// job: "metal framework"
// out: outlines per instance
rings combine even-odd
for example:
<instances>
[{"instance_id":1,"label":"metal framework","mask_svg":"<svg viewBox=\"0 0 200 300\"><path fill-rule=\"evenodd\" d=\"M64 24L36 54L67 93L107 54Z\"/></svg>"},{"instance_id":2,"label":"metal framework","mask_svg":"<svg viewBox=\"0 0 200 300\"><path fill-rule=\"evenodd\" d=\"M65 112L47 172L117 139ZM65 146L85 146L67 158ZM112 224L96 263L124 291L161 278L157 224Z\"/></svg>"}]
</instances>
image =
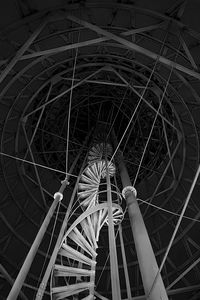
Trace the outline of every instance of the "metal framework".
<instances>
[{"instance_id":1,"label":"metal framework","mask_svg":"<svg viewBox=\"0 0 200 300\"><path fill-rule=\"evenodd\" d=\"M164 299L198 299L200 274L199 263L200 244L198 236L199 228L199 125L199 58L194 54L199 44L200 35L180 22L187 1L180 1L165 14L122 3L90 3L84 5L74 4L37 14L3 30L0 35L0 43L4 43L14 54L1 60L0 87L1 163L0 170L1 204L1 268L0 289L6 298L13 283L8 299L16 299L18 295L23 299L91 299ZM66 154L69 160L69 170L65 170ZM19 247L21 254L12 252ZM20 31L24 31L24 36L19 39ZM33 33L27 31L28 23ZM137 189L137 198L133 188Z\"/></svg>"}]
</instances>

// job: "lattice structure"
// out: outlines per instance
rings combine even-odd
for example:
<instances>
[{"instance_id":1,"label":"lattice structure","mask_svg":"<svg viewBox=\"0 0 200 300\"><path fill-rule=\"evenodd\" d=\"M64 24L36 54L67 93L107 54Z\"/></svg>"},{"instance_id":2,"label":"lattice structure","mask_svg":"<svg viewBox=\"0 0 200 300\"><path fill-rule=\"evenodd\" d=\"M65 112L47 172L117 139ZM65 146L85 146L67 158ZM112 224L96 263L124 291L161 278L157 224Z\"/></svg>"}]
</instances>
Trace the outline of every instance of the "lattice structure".
<instances>
[{"instance_id":1,"label":"lattice structure","mask_svg":"<svg viewBox=\"0 0 200 300\"><path fill-rule=\"evenodd\" d=\"M200 40L198 14L191 14L200 10L200 1L155 1L94 1L48 0L22 1L2 1L0 40L1 69L0 80L0 131L1 147L0 186L1 193L0 214L0 252L1 256L0 297L9 300L16 300L18 296L26 300L34 299L38 291L38 299L49 300L49 280L52 268L52 292L54 297L61 297L61 291L70 299L90 297L94 283L82 292L83 285L93 282L95 268L80 260L81 254L92 261L97 260L92 256L97 250L95 242L99 245L98 267L96 271L97 291L105 298L117 300L139 297L155 300L160 300L160 282L157 274L161 274L170 300L188 299L196 300L200 299L200 266L199 262L200 248L199 234L200 203L199 199L200 185L196 175L200 159L200 121L199 117L200 101L199 85L200 75ZM109 194L102 191L107 184L105 152L109 161L113 152L109 145L108 133L115 131L117 144L111 141L115 151L117 146L123 154L123 163L116 161L116 181L126 198L127 210L121 227L121 239L112 234L113 241L108 240L107 230L100 231L100 241L96 232L112 217L112 225L122 213L113 202L117 193L114 187L109 207L105 202ZM116 247L118 257L122 253L124 258L104 267L108 253L113 253ZM68 221L68 215L72 211L69 204L74 204L73 193L81 203L78 212ZM120 290L114 295L118 282L112 282L111 265L119 272ZM64 186L54 195L64 174L70 182L63 195ZM84 218L69 231L70 227L80 212ZM84 168L77 188L76 178ZM88 152L88 165L82 165ZM190 199L190 188L195 185L195 189ZM158 266L152 267L153 258L157 260ZM70 250L69 246L75 257L70 258ZM99 225L95 222L104 216ZM68 281L68 291L63 291ZM62 247L66 256L60 253ZM133 187L137 189L139 200ZM68 169L65 165L68 156ZM66 241L62 239L67 232ZM79 238L78 231L84 239ZM4 12L10 13L8 18Z\"/></svg>"}]
</instances>

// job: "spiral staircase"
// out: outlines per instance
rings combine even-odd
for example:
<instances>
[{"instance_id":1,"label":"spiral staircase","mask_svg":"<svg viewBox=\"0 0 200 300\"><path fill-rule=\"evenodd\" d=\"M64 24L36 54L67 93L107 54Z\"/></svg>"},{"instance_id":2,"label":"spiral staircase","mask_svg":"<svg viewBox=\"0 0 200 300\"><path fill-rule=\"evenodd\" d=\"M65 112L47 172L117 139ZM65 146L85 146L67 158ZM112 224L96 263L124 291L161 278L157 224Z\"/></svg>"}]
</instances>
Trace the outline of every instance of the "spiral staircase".
<instances>
[{"instance_id":1,"label":"spiral staircase","mask_svg":"<svg viewBox=\"0 0 200 300\"><path fill-rule=\"evenodd\" d=\"M101 196L107 192L105 191L99 191L99 185L101 184L101 180L108 176L114 176L115 172L115 167L113 163L104 159L105 151L110 157L112 154L112 148L110 144L105 144L101 143L93 146L89 152L88 157L88 163L81 175L78 185L78 190L77 195L80 202L83 212L66 231L59 249L57 258L57 262L53 267L51 279L51 291L52 299L58 300L61 299L79 294L79 299L86 300L90 300L94 299L95 287L95 272L96 260L99 236L101 228L106 224L109 226L108 213L108 202L101 201ZM123 211L120 205L116 203L112 203L112 219L114 225L119 225L123 218ZM120 194L118 199L120 201Z\"/></svg>"},{"instance_id":2,"label":"spiral staircase","mask_svg":"<svg viewBox=\"0 0 200 300\"><path fill-rule=\"evenodd\" d=\"M107 145L108 163L105 158L104 147L105 136L92 134L98 123L106 124L110 132L113 128L132 184L137 190L137 199L158 265L166 258L161 273L170 300L200 300L200 242L199 235L200 203L199 199L200 183L198 179L173 242L170 243L199 165L200 157L200 45L199 22L200 0L151 0L107 0L103 1L81 0L7 0L0 3L0 173L0 300L6 300L29 252L54 200L54 194L59 188L67 172L65 164L67 132L69 130L68 164L69 182L64 192L62 201L56 207L33 261L19 292L19 299L34 300L51 259L65 217L70 215L59 243L53 268L43 293L43 300L58 297L63 293L70 299L90 297L113 299L111 268L109 257L110 252L108 235L109 211L113 217L113 225L120 223L122 213L120 207L127 204L119 201L123 187L118 162L113 160L109 145ZM145 294L137 253L127 205L121 225L123 238L115 237L118 260L121 299L142 300ZM111 178L112 209L108 209L107 200L106 164ZM71 202L78 204L76 211L70 209ZM166 251L171 244L170 250L166 257ZM77 175L80 179L76 187ZM71 111L70 122L67 117ZM129 186L126 194L131 191Z\"/></svg>"}]
</instances>

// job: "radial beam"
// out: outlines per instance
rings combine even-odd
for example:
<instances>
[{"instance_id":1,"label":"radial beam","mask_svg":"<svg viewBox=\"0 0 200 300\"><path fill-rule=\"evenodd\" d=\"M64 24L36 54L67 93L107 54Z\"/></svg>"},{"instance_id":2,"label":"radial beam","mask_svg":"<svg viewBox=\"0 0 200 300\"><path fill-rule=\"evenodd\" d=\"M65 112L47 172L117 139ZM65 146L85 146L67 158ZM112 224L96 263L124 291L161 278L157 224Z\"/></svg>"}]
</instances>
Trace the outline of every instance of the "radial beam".
<instances>
[{"instance_id":1,"label":"radial beam","mask_svg":"<svg viewBox=\"0 0 200 300\"><path fill-rule=\"evenodd\" d=\"M200 258L199 258L196 260L183 272L167 287L167 291L168 290L178 282L191 270L200 262Z\"/></svg>"},{"instance_id":2,"label":"radial beam","mask_svg":"<svg viewBox=\"0 0 200 300\"><path fill-rule=\"evenodd\" d=\"M109 83L109 81L97 80L87 80L86 83L98 84L103 85L118 86L123 87L127 87L127 84L115 82L110 81ZM62 77L62 79L68 81L72 81L72 78L66 77ZM77 82L81 81L81 79L74 78L74 81ZM138 87L137 85L136 87Z\"/></svg>"},{"instance_id":3,"label":"radial beam","mask_svg":"<svg viewBox=\"0 0 200 300\"><path fill-rule=\"evenodd\" d=\"M109 40L109 38L105 37L100 37L102 38L93 39L72 44L54 48L38 51L34 51L31 49L27 49L27 51L31 53L30 54L26 54L19 58L21 60L29 59L42 56L47 56L55 54L59 52L61 52L74 49L95 44ZM147 32L160 28L164 27L166 23L166 21L162 21L162 22L139 28L135 28L121 33L122 36L126 36L133 35L145 32ZM8 59L3 59L5 60L0 60L0 65L4 64L8 62ZM59 31L58 34L59 36Z\"/></svg>"},{"instance_id":4,"label":"radial beam","mask_svg":"<svg viewBox=\"0 0 200 300\"><path fill-rule=\"evenodd\" d=\"M187 4L187 0L181 0L183 1L177 0L179 1L175 1L171 7L166 11L167 15L168 15L174 18L180 19L182 16L184 12L186 4Z\"/></svg>"},{"instance_id":5,"label":"radial beam","mask_svg":"<svg viewBox=\"0 0 200 300\"><path fill-rule=\"evenodd\" d=\"M30 59L40 56L46 56L55 54L66 51L83 47L91 45L98 44L106 40L105 39L104 37L100 37L102 38L98 38L84 41L71 44L54 48L45 50L38 51L33 53L27 54L23 56L22 56L21 60Z\"/></svg>"},{"instance_id":6,"label":"radial beam","mask_svg":"<svg viewBox=\"0 0 200 300\"><path fill-rule=\"evenodd\" d=\"M192 66L194 70L198 70L198 68L190 51L184 39L182 34L181 33L179 38L183 48Z\"/></svg>"},{"instance_id":7,"label":"radial beam","mask_svg":"<svg viewBox=\"0 0 200 300\"><path fill-rule=\"evenodd\" d=\"M104 36L102 37L88 40L75 43L50 49L40 51L36 51L33 53L27 54L22 56L21 59L22 60L34 58L40 56L46 56L56 54L60 52L66 51L74 49L92 45L97 44L108 41L111 39L108 37ZM133 29L121 33L122 36L127 36L143 32L150 31L154 29L163 27L164 24L165 26L165 22L161 22L161 23L151 25L146 27Z\"/></svg>"},{"instance_id":8,"label":"radial beam","mask_svg":"<svg viewBox=\"0 0 200 300\"><path fill-rule=\"evenodd\" d=\"M95 25L71 15L68 15L67 18L72 21L92 30L93 31L97 32L97 33L107 37L112 40L114 40L119 43L130 49L142 54L146 56L167 66L168 67L176 69L186 74L196 78L200 80L200 73L186 67L168 59L160 55L140 46L130 41L125 39L122 37L112 33L99 27L99 26Z\"/></svg>"},{"instance_id":9,"label":"radial beam","mask_svg":"<svg viewBox=\"0 0 200 300\"><path fill-rule=\"evenodd\" d=\"M2 82L15 65L29 47L37 37L40 33L46 24L47 21L46 20L42 22L39 27L35 30L22 47L18 50L16 54L11 60L6 67L2 72L0 75L0 83Z\"/></svg>"}]
</instances>

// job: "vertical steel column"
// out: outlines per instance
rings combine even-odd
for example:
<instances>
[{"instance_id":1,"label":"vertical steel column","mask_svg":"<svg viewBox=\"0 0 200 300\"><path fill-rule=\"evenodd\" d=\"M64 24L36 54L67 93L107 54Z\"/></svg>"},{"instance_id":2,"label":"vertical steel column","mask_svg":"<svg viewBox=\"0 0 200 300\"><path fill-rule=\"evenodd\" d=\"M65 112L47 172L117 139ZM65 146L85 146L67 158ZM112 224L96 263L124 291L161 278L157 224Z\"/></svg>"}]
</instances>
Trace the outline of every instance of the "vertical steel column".
<instances>
[{"instance_id":1,"label":"vertical steel column","mask_svg":"<svg viewBox=\"0 0 200 300\"><path fill-rule=\"evenodd\" d=\"M120 282L119 279L118 264L117 255L114 228L113 220L112 207L112 199L111 188L110 177L109 173L107 159L106 162L106 171L107 191L108 211L108 227L109 243L110 261L111 277L112 297L113 300L121 300Z\"/></svg>"},{"instance_id":2,"label":"vertical steel column","mask_svg":"<svg viewBox=\"0 0 200 300\"><path fill-rule=\"evenodd\" d=\"M168 298L160 273L157 279L156 284L150 295L148 296L159 269L156 260L151 244L138 203L137 202L136 196L132 190L132 185L124 162L122 153L119 154L118 164L122 183L124 188L125 198L127 203L129 216L132 230L136 249L141 274L144 288L147 299L152 300L167 300Z\"/></svg>"},{"instance_id":3,"label":"vertical steel column","mask_svg":"<svg viewBox=\"0 0 200 300\"><path fill-rule=\"evenodd\" d=\"M59 192L55 193L54 198L54 200L48 212L32 245L21 268L19 273L9 294L7 298L7 300L13 300L17 299L17 298L25 280L37 251L45 233L58 203L60 201L61 201L63 196L63 192L68 182L64 181L63 181L61 186Z\"/></svg>"},{"instance_id":4,"label":"vertical steel column","mask_svg":"<svg viewBox=\"0 0 200 300\"><path fill-rule=\"evenodd\" d=\"M67 224L67 222L71 208L72 206L76 191L76 187L78 182L78 178L71 198L69 204L67 211L62 224L61 227L58 237L49 261L44 275L37 292L35 299L38 300L42 299L47 285L48 279L49 281L50 274L52 270L54 264L58 253L60 244L64 234Z\"/></svg>"},{"instance_id":5,"label":"vertical steel column","mask_svg":"<svg viewBox=\"0 0 200 300\"><path fill-rule=\"evenodd\" d=\"M125 251L124 242L123 240L122 227L120 223L119 228L119 234L121 247L122 257L123 262L124 270L126 285L128 300L132 300L131 291L129 276L128 271L126 256Z\"/></svg>"},{"instance_id":6,"label":"vertical steel column","mask_svg":"<svg viewBox=\"0 0 200 300\"><path fill-rule=\"evenodd\" d=\"M0 274L1 272L5 280L7 280L8 283L12 286L14 282L14 281L10 275L2 265L0 263ZM19 293L19 298L23 300L29 300L21 290Z\"/></svg>"},{"instance_id":7,"label":"vertical steel column","mask_svg":"<svg viewBox=\"0 0 200 300\"><path fill-rule=\"evenodd\" d=\"M44 275L37 292L35 299L38 300L42 299L48 282L49 278L59 250L60 244L64 235L65 230L67 225L68 218L71 210L75 195L76 195L77 187L80 175L83 170L84 166L85 160L84 160L79 176L78 175L77 180L67 209L59 234L48 264ZM69 173L66 177L65 180L68 185L68 179L70 178L70 174L73 170L81 154L83 149L86 145L89 138L92 132L92 130L91 130L83 143L82 147L79 152L72 164L70 168Z\"/></svg>"}]
</instances>

